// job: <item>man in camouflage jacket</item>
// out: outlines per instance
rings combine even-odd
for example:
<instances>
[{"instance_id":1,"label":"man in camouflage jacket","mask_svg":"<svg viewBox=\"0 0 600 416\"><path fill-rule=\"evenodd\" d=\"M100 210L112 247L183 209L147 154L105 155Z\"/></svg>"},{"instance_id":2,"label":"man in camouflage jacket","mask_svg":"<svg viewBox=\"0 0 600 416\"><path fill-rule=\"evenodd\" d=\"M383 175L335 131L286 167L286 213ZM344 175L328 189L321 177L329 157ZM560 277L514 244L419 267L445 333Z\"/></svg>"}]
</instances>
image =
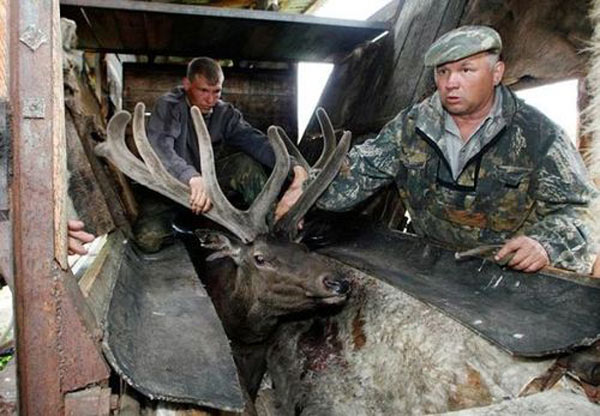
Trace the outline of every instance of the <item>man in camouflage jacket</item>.
<instances>
[{"instance_id":1,"label":"man in camouflage jacket","mask_svg":"<svg viewBox=\"0 0 600 416\"><path fill-rule=\"evenodd\" d=\"M435 67L436 93L420 103L406 109L384 127L377 137L353 148L339 175L317 203L321 208L336 211L349 209L392 181L396 183L417 234L456 249L492 244L503 245L496 255L496 261L511 255L508 265L517 270L534 272L548 264L588 274L595 257L595 247L591 244L589 204L596 192L588 178L583 162L564 132L538 111L520 100L507 88L500 84L504 68L499 58L501 39L493 29L481 26L465 26L449 32L434 43L425 57L426 65Z\"/></svg>"}]
</instances>

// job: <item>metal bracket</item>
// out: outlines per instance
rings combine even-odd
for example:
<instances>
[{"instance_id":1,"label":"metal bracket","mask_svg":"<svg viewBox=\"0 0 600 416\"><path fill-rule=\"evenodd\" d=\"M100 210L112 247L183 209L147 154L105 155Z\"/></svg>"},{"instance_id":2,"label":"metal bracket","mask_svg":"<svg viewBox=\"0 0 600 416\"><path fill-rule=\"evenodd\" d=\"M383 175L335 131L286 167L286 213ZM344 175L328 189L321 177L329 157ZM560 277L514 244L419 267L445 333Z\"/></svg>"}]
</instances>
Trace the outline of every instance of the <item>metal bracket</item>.
<instances>
[{"instance_id":1,"label":"metal bracket","mask_svg":"<svg viewBox=\"0 0 600 416\"><path fill-rule=\"evenodd\" d=\"M20 38L19 39L34 52L39 48L42 44L47 42L47 37L35 24L31 24L24 29Z\"/></svg>"},{"instance_id":2,"label":"metal bracket","mask_svg":"<svg viewBox=\"0 0 600 416\"><path fill-rule=\"evenodd\" d=\"M27 98L24 100L23 113L23 117L29 119L41 119L45 118L45 102L43 98L35 97L31 98Z\"/></svg>"}]
</instances>

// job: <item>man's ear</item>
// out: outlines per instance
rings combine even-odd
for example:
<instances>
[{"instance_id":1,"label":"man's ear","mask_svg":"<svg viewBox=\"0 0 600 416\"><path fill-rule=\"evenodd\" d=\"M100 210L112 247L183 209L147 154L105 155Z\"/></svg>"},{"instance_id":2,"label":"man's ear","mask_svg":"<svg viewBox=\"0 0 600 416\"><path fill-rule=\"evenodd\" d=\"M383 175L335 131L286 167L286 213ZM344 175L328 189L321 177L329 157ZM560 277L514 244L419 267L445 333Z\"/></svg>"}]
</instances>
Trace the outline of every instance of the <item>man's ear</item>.
<instances>
[{"instance_id":1,"label":"man's ear","mask_svg":"<svg viewBox=\"0 0 600 416\"><path fill-rule=\"evenodd\" d=\"M241 249L241 242L234 238L230 238L229 236L222 232L214 230L198 229L194 231L194 233L198 239L201 247L216 251L207 257L207 261L211 261L219 258L230 257L237 262Z\"/></svg>"},{"instance_id":2,"label":"man's ear","mask_svg":"<svg viewBox=\"0 0 600 416\"><path fill-rule=\"evenodd\" d=\"M505 69L505 65L503 61L499 61L494 64L493 72L493 76L494 86L495 86L499 85L502 80L504 73Z\"/></svg>"},{"instance_id":3,"label":"man's ear","mask_svg":"<svg viewBox=\"0 0 600 416\"><path fill-rule=\"evenodd\" d=\"M191 84L190 80L186 77L183 77L182 82L183 87L186 92L190 89L191 85Z\"/></svg>"}]
</instances>

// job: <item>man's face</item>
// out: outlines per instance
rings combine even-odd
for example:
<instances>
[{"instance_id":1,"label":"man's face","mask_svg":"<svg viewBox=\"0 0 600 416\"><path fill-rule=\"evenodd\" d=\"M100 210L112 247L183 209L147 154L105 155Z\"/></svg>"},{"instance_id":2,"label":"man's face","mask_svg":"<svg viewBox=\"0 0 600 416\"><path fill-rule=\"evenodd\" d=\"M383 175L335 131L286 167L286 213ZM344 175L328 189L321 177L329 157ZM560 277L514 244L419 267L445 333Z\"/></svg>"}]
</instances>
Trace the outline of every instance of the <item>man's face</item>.
<instances>
[{"instance_id":1,"label":"man's face","mask_svg":"<svg viewBox=\"0 0 600 416\"><path fill-rule=\"evenodd\" d=\"M209 113L216 104L221 95L222 89L222 80L215 84L211 84L203 75L196 75L193 80L189 80L186 76L183 80L183 86L186 93L187 97L191 104L197 106L203 114Z\"/></svg>"},{"instance_id":2,"label":"man's face","mask_svg":"<svg viewBox=\"0 0 600 416\"><path fill-rule=\"evenodd\" d=\"M504 65L501 61L496 63L492 66L490 62L491 57L489 53L483 52L463 59L438 66L435 70L435 81L443 106L451 115L460 116L478 116L489 109L492 104L494 95L494 87L500 83L504 72ZM484 116L488 113L480 115Z\"/></svg>"}]
</instances>

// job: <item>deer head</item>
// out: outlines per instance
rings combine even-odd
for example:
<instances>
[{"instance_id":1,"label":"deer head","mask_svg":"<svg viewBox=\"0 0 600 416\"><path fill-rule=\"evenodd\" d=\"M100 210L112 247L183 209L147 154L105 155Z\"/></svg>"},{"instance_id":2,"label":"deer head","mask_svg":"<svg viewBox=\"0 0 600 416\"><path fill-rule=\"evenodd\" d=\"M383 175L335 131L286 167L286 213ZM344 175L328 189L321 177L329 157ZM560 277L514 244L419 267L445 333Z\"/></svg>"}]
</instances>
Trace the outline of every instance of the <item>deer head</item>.
<instances>
[{"instance_id":1,"label":"deer head","mask_svg":"<svg viewBox=\"0 0 600 416\"><path fill-rule=\"evenodd\" d=\"M288 148L307 170L311 169L281 128L271 126L268 130L268 138L275 152L276 163L265 187L247 210L236 209L227 199L218 185L210 137L199 109L192 106L191 113L199 143L202 173L208 195L213 203L213 208L204 215L229 230L233 235L215 230L196 230L195 233L201 245L215 251L206 260L214 260L225 257L232 259L236 266L235 277L225 277L220 296L227 298L226 305L216 305L226 317L225 325L230 335L234 333L246 340L256 341L267 334L281 315L309 310L319 306L340 303L345 300L350 288L349 282L320 257L310 252L301 244L294 241L297 236L297 224L337 173L350 144L350 133L346 131L336 148L333 126L323 109L317 111L325 139L324 151L314 167L319 172L294 207L271 228L267 218L285 180L290 167ZM125 111L117 112L109 122L106 141L96 146L96 153L108 159L133 180L189 208L189 187L172 176L166 169L148 141L144 125L145 106L139 102L135 108L133 124L134 139L142 161L135 157L124 142L125 130L131 116Z\"/></svg>"}]
</instances>

